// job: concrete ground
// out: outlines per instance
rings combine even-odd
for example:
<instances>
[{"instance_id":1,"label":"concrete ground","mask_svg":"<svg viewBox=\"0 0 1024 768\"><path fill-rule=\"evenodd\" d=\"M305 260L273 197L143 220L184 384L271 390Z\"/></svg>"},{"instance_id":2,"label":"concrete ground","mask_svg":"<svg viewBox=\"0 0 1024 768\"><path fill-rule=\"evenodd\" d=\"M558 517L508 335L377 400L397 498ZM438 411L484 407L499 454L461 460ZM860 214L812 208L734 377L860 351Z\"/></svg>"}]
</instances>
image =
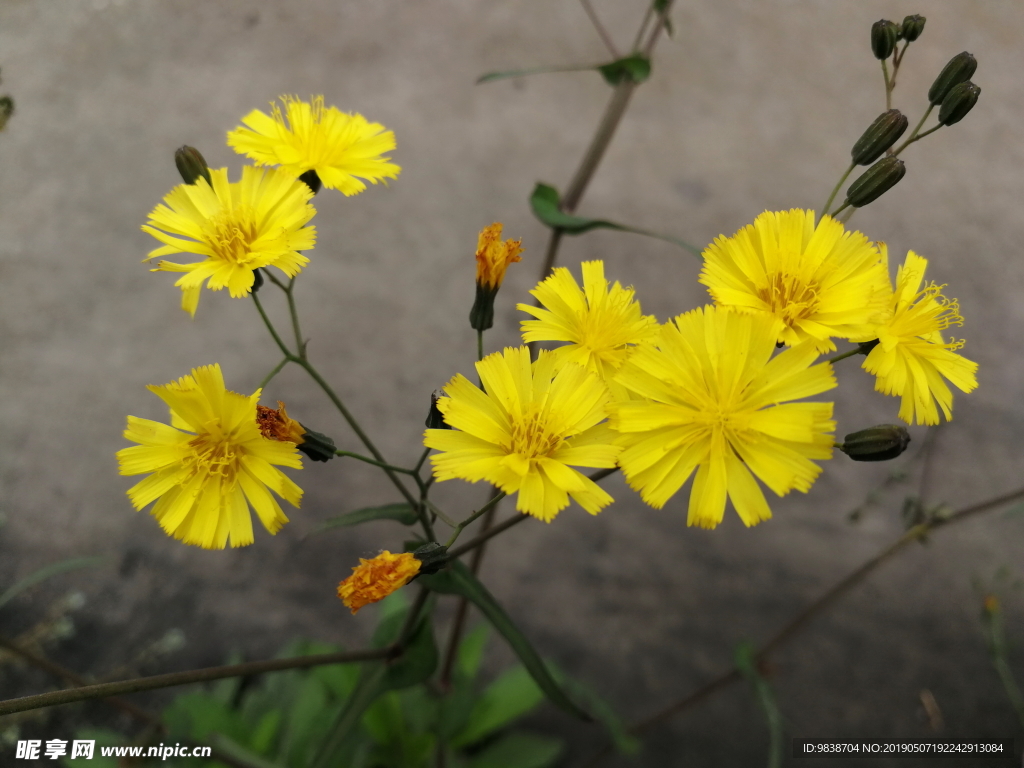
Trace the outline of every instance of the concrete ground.
<instances>
[{"instance_id":1,"label":"concrete ground","mask_svg":"<svg viewBox=\"0 0 1024 768\"><path fill-rule=\"evenodd\" d=\"M0 68L18 110L0 140L0 424L0 486L7 523L0 533L0 589L45 564L72 556L104 555L107 565L56 579L5 609L2 634L21 633L70 588L84 593L86 604L72 613L78 635L47 646L54 657L98 675L111 671L175 628L188 639L182 650L136 666L147 673L219 663L232 648L261 659L295 636L360 645L374 623L372 610L351 618L332 593L357 557L401 545L401 530L383 523L305 539L329 515L396 499L374 469L341 460L300 473L306 500L281 533L241 550L210 552L180 545L128 504L114 460L126 414L162 419L164 411L144 385L170 381L198 365L220 361L231 388L250 392L279 358L249 302L205 292L194 322L180 310L172 275L151 274L140 261L153 244L138 227L177 179L171 153L184 142L199 147L213 166L242 167L223 139L243 115L282 93L315 94L395 130L400 179L350 199L326 191L316 198L319 240L297 290L312 356L390 459L413 463L429 393L457 371L470 372L476 346L468 323L476 232L496 219L527 248L502 289L490 349L516 341L519 302L537 278L547 233L528 211L527 196L538 179L565 188L610 95L594 72L536 76L474 86L483 72L547 64L596 63L610 58L577 0L389 3L247 0L1 0ZM706 243L769 210L821 206L860 131L884 108L881 78L867 41L872 21L920 12L929 18L900 75L894 103L916 121L932 79L949 57L965 49L977 55L982 98L972 115L906 151L907 178L850 222L901 257L910 248L930 258L930 275L961 301L967 356L980 363L978 391L956 399L955 421L939 430L925 481L909 452L895 464L912 472L852 525L846 517L893 469L834 459L810 493L773 501L775 519L748 531L732 516L715 532L685 528L685 493L659 512L646 507L615 477L606 482L618 502L595 519L572 507L549 526L527 521L490 549L484 578L544 653L612 699L628 719L644 718L729 667L737 643L765 638L814 597L900 534L902 498L924 484L927 501L959 507L1016 488L1024 475L1022 330L1024 154L1024 6L1013 0L949 0L943 3L811 0L677 2L674 38L658 44L651 80L640 88L579 211ZM1003 565L1020 577L1024 518L999 511L951 528L883 567L777 655L773 676L789 737L904 738L933 736L920 696L932 692L949 738L1022 738L986 653L974 580L989 584ZM768 733L749 689L737 686L652 731L640 757L606 764L668 767L762 765ZM599 230L563 243L561 265L602 257L610 277L635 286L645 310L665 319L706 301L694 257L662 241ZM873 394L871 379L851 360L839 364L838 434L895 418L899 401ZM359 447L319 391L297 370L285 370L268 388L264 402L285 399L292 414L355 450ZM644 1L593 3L621 49L631 41ZM571 739L570 766L601 743L597 731L555 714L537 724ZM437 502L456 511L477 505L483 490L451 482L438 487ZM1024 600L1007 590L1003 601L1010 635L1024 643ZM1 677L5 697L40 690L46 679ZM76 711L85 720L105 716L99 704ZM139 700L157 708L169 693ZM1024 679L1024 656L1010 660Z\"/></svg>"}]
</instances>

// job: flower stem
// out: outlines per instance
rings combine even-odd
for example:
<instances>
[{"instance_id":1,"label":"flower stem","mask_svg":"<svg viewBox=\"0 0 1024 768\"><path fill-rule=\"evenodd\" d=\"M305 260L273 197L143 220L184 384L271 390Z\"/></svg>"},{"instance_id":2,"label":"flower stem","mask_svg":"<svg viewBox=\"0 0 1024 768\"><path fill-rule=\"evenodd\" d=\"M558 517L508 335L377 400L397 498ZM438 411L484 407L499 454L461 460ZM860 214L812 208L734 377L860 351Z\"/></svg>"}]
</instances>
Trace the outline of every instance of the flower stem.
<instances>
[{"instance_id":1,"label":"flower stem","mask_svg":"<svg viewBox=\"0 0 1024 768\"><path fill-rule=\"evenodd\" d=\"M853 356L857 354L861 351L861 347L858 345L857 347L842 353L840 353L829 358L825 361L829 363L834 363Z\"/></svg>"},{"instance_id":2,"label":"flower stem","mask_svg":"<svg viewBox=\"0 0 1024 768\"><path fill-rule=\"evenodd\" d=\"M826 215L835 198L843 184L856 167L856 163L851 163L851 164L836 184L821 211L819 219Z\"/></svg>"},{"instance_id":3,"label":"flower stem","mask_svg":"<svg viewBox=\"0 0 1024 768\"><path fill-rule=\"evenodd\" d=\"M251 295L262 319L276 344L288 360L296 360L295 356L287 347L281 339L273 324L268 317L256 292L252 292Z\"/></svg>"},{"instance_id":4,"label":"flower stem","mask_svg":"<svg viewBox=\"0 0 1024 768\"><path fill-rule=\"evenodd\" d=\"M350 457L369 464L396 472L415 476L416 472L413 470L402 468L375 460L357 453L341 450L336 450L335 455L341 457Z\"/></svg>"},{"instance_id":5,"label":"flower stem","mask_svg":"<svg viewBox=\"0 0 1024 768\"><path fill-rule=\"evenodd\" d=\"M445 545L448 549L451 547L465 528L496 505L506 494L503 492L499 492L492 497L487 503L464 520L457 524L451 536Z\"/></svg>"},{"instance_id":6,"label":"flower stem","mask_svg":"<svg viewBox=\"0 0 1024 768\"><path fill-rule=\"evenodd\" d=\"M886 111L892 110L892 98L891 100L893 86L889 76L887 64L885 59L880 61L885 85ZM896 68L895 57L894 60L894 75L895 77Z\"/></svg>"},{"instance_id":7,"label":"flower stem","mask_svg":"<svg viewBox=\"0 0 1024 768\"><path fill-rule=\"evenodd\" d=\"M477 349L478 361L483 359L483 330L477 330Z\"/></svg>"},{"instance_id":8,"label":"flower stem","mask_svg":"<svg viewBox=\"0 0 1024 768\"><path fill-rule=\"evenodd\" d=\"M285 366L291 360L290 356L287 356L282 359L280 363L266 375L259 385L259 389L264 389L269 383Z\"/></svg>"},{"instance_id":9,"label":"flower stem","mask_svg":"<svg viewBox=\"0 0 1024 768\"><path fill-rule=\"evenodd\" d=\"M923 137L918 135L922 126L934 108L935 104L929 104L929 108L925 111L920 120L913 130L910 136L892 154L894 157L899 155L907 146ZM932 132L938 128L930 129L925 135Z\"/></svg>"}]
</instances>

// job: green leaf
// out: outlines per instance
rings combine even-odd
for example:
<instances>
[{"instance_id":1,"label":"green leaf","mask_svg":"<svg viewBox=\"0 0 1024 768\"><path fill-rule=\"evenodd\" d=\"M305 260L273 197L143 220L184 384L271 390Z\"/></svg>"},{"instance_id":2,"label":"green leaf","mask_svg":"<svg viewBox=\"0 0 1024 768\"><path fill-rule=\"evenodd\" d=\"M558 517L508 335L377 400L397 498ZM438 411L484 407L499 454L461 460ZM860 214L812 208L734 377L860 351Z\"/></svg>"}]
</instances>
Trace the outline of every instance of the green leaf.
<instances>
[{"instance_id":1,"label":"green leaf","mask_svg":"<svg viewBox=\"0 0 1024 768\"><path fill-rule=\"evenodd\" d=\"M250 768L287 768L282 764L268 759L248 749L224 734L216 733L210 739L215 760L219 753L235 760L237 764L242 764Z\"/></svg>"},{"instance_id":2,"label":"green leaf","mask_svg":"<svg viewBox=\"0 0 1024 768\"><path fill-rule=\"evenodd\" d=\"M548 768L553 765L563 751L563 744L560 740L529 733L512 732L502 737L473 757L469 764L471 768Z\"/></svg>"},{"instance_id":3,"label":"green leaf","mask_svg":"<svg viewBox=\"0 0 1024 768\"><path fill-rule=\"evenodd\" d=\"M244 741L248 728L239 713L206 693L197 692L180 695L164 710L162 718L171 733L177 738L202 743L214 732L225 734L239 741Z\"/></svg>"},{"instance_id":4,"label":"green leaf","mask_svg":"<svg viewBox=\"0 0 1024 768\"><path fill-rule=\"evenodd\" d=\"M448 568L436 574L420 577L420 583L434 591L443 594L455 594L466 598L475 605L506 640L541 689L554 704L583 720L590 721L591 717L567 697L555 681L539 656L530 643L495 599L461 562L455 561Z\"/></svg>"},{"instance_id":5,"label":"green leaf","mask_svg":"<svg viewBox=\"0 0 1024 768\"><path fill-rule=\"evenodd\" d=\"M481 664L488 634L488 625L483 622L470 631L459 646L457 658L457 670L469 680L476 678Z\"/></svg>"},{"instance_id":6,"label":"green leaf","mask_svg":"<svg viewBox=\"0 0 1024 768\"><path fill-rule=\"evenodd\" d=\"M474 707L464 728L452 741L452 747L466 747L505 727L538 706L544 699L543 693L524 667L518 665L503 673L499 678L486 689Z\"/></svg>"},{"instance_id":7,"label":"green leaf","mask_svg":"<svg viewBox=\"0 0 1024 768\"><path fill-rule=\"evenodd\" d=\"M649 59L639 54L634 54L598 67L598 71L609 85L615 86L625 81L630 80L638 84L649 78L651 71L651 65Z\"/></svg>"},{"instance_id":8,"label":"green leaf","mask_svg":"<svg viewBox=\"0 0 1024 768\"><path fill-rule=\"evenodd\" d=\"M630 755L638 753L642 745L639 739L630 734L628 725L616 712L611 705L585 684L571 677L554 664L548 662L548 666L556 680L575 700L581 702L597 721L603 725L618 751L622 754Z\"/></svg>"},{"instance_id":9,"label":"green leaf","mask_svg":"<svg viewBox=\"0 0 1024 768\"><path fill-rule=\"evenodd\" d=\"M326 520L309 535L316 534L339 527L349 527L376 520L394 520L408 526L416 523L418 519L415 511L409 503L402 502L382 506L363 508L346 513Z\"/></svg>"},{"instance_id":10,"label":"green leaf","mask_svg":"<svg viewBox=\"0 0 1024 768\"><path fill-rule=\"evenodd\" d=\"M747 678L764 713L769 732L769 745L768 768L781 768L784 751L783 718L770 685L759 670L755 649L751 643L743 642L737 646L734 656L736 668Z\"/></svg>"},{"instance_id":11,"label":"green leaf","mask_svg":"<svg viewBox=\"0 0 1024 768\"><path fill-rule=\"evenodd\" d=\"M101 565L106 559L102 557L83 557L65 560L45 566L30 574L17 582L0 595L0 608L26 589L55 575L76 569Z\"/></svg>"},{"instance_id":12,"label":"green leaf","mask_svg":"<svg viewBox=\"0 0 1024 768\"><path fill-rule=\"evenodd\" d=\"M671 0L654 0L653 5L654 10L660 15L667 13ZM666 30L669 36L672 37L674 33L674 29L671 21L669 17L665 15L664 22Z\"/></svg>"},{"instance_id":13,"label":"green leaf","mask_svg":"<svg viewBox=\"0 0 1024 768\"><path fill-rule=\"evenodd\" d=\"M640 234L669 242L683 248L700 257L701 250L690 244L677 238L615 223L607 220L586 218L563 212L560 208L560 197L558 191L552 186L538 182L531 195L530 202L534 215L543 223L552 228L560 230L570 235L578 235L596 228L603 228Z\"/></svg>"}]
</instances>

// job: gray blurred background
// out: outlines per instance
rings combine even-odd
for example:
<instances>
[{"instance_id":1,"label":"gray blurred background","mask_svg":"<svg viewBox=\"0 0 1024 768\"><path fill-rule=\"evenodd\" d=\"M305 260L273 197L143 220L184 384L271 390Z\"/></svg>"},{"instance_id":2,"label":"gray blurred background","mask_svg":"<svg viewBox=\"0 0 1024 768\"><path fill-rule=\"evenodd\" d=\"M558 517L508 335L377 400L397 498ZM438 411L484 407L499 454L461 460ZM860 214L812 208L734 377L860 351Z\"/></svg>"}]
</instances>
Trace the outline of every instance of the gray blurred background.
<instances>
[{"instance_id":1,"label":"gray blurred background","mask_svg":"<svg viewBox=\"0 0 1024 768\"><path fill-rule=\"evenodd\" d=\"M205 291L195 321L181 311L173 275L150 273L140 261L155 243L138 228L177 179L171 153L187 142L236 176L243 162L223 141L244 114L283 93L314 94L395 130L400 179L349 199L328 190L316 197L318 245L296 287L312 357L392 461L414 463L430 392L458 371L470 373L476 345L466 317L473 297L473 252L478 229L498 219L527 249L504 283L488 348L515 342L520 314L514 308L537 279L547 231L530 215L526 198L538 179L565 188L611 94L597 73L550 74L474 86L483 72L548 64L598 63L610 59L577 0L368 2L239 0L0 0L0 68L18 111L0 139L0 486L7 525L0 530L0 590L39 566L71 556L104 555L107 565L55 579L4 610L2 634L25 633L71 588L85 594L85 605L71 613L77 635L45 646L56 659L98 676L134 659L170 630L184 631L184 648L132 667L145 674L220 663L232 648L262 659L296 636L359 646L375 623L373 609L351 618L333 593L356 559L402 543L401 529L384 523L303 538L327 516L396 498L374 469L343 460L309 467L296 477L307 495L282 532L241 550L206 552L169 539L146 513L133 513L114 460L126 414L163 419L166 409L143 386L164 383L203 363L221 362L230 388L250 393L279 357L250 303ZM981 102L968 118L907 150L907 178L850 222L901 257L910 248L930 258L930 275L961 301L967 356L980 363L978 391L956 398L955 421L938 430L925 487L927 502L961 506L1021 486L1022 383L1024 130L1024 6L1017 1L679 0L673 13L676 35L659 43L650 80L640 88L578 212L673 234L700 245L743 226L764 210L820 206L847 163L850 145L885 105L881 77L867 41L871 22L921 12L929 21L902 68L894 101L915 123L933 77L951 56L965 49L977 55ZM660 512L646 507L615 477L605 483L618 502L596 518L570 507L550 526L527 520L489 550L484 579L543 653L614 701L628 720L647 716L730 666L737 642L767 638L795 611L901 533L901 499L918 491L924 430L915 427L913 449L898 461L912 473L852 525L846 517L894 468L832 460L810 494L771 500L775 519L747 531L732 514L713 532L685 528L686 491ZM985 651L975 579L990 583L1001 566L1020 576L1024 518L999 511L944 531L885 566L777 655L774 676L789 737L906 738L932 736L920 692L932 692L951 738L1022 737ZM768 733L749 689L737 686L651 732L640 757L608 765L730 766L762 764ZM560 264L602 257L610 277L635 286L645 311L665 319L706 301L697 260L678 247L633 235L599 231L563 242ZM895 419L899 400L875 394L857 359L838 364L838 433ZM356 450L358 445L316 387L296 368L275 378L263 402L286 399L291 414ZM628 48L643 12L644 0L593 0L621 50ZM571 738L570 766L601 744L601 733L555 712L536 725ZM438 504L465 512L478 503L484 488L452 482L437 487ZM1009 632L1024 642L1020 593L1003 594ZM48 677L18 687L0 670L3 698L43 690ZM83 722L108 716L100 703L72 710ZM157 709L174 691L137 699Z\"/></svg>"}]
</instances>

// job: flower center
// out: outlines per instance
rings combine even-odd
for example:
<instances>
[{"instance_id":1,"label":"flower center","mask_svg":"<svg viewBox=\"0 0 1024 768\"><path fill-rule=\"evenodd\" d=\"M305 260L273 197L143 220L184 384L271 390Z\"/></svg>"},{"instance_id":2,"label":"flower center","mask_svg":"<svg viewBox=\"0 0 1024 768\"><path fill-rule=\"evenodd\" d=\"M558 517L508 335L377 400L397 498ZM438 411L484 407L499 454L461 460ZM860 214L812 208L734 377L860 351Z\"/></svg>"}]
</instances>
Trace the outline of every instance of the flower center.
<instances>
[{"instance_id":1,"label":"flower center","mask_svg":"<svg viewBox=\"0 0 1024 768\"><path fill-rule=\"evenodd\" d=\"M254 215L249 207L241 207L233 210L223 211L211 218L207 238L215 259L243 266L253 259L252 244L259 236Z\"/></svg>"},{"instance_id":2,"label":"flower center","mask_svg":"<svg viewBox=\"0 0 1024 768\"><path fill-rule=\"evenodd\" d=\"M218 439L207 433L194 438L188 443L191 453L183 461L189 472L188 479L200 474L208 477L219 475L229 484L233 484L237 475L239 455L231 441L223 437Z\"/></svg>"},{"instance_id":3,"label":"flower center","mask_svg":"<svg viewBox=\"0 0 1024 768\"><path fill-rule=\"evenodd\" d=\"M757 290L758 296L769 306L771 311L790 325L797 320L809 317L817 310L819 289L818 284L805 282L802 277L784 272L776 272L768 275L768 285Z\"/></svg>"},{"instance_id":4,"label":"flower center","mask_svg":"<svg viewBox=\"0 0 1024 768\"><path fill-rule=\"evenodd\" d=\"M514 454L520 454L529 458L538 458L552 455L564 441L560 435L551 431L544 415L535 411L531 411L518 418L513 418L511 429L511 441L510 452Z\"/></svg>"}]
</instances>

